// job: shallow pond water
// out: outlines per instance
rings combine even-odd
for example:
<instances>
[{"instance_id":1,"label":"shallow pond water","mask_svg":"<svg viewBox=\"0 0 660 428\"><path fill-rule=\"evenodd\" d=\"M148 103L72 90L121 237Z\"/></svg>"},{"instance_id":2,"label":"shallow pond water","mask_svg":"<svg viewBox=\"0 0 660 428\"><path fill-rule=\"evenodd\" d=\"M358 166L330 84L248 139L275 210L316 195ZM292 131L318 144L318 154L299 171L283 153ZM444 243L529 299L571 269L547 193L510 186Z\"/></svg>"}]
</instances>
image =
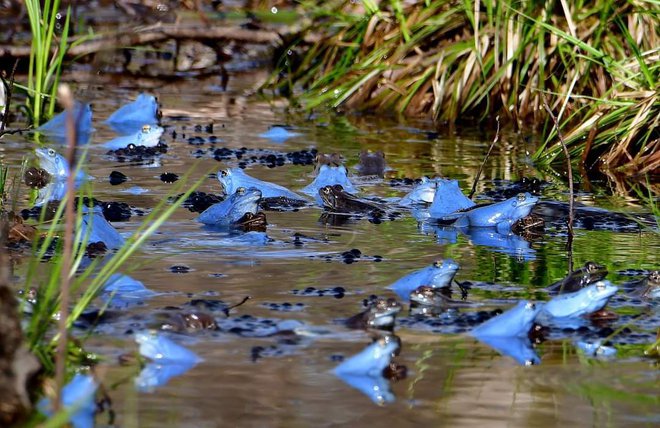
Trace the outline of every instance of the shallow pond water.
<instances>
[{"instance_id":1,"label":"shallow pond water","mask_svg":"<svg viewBox=\"0 0 660 428\"><path fill-rule=\"evenodd\" d=\"M296 211L267 211L269 243L240 242L222 232L207 230L194 220L197 214L181 207L126 266L141 266L129 274L160 294L120 313L118 320L98 325L85 344L104 359L98 371L112 399L117 426L321 426L383 424L410 426L440 422L452 426L471 426L478 423L531 426L566 425L650 426L659 423L657 360L641 358L641 345L652 342L658 327L657 302L630 301L619 292L612 305L620 320L571 333L552 331L549 339L534 348L542 364L527 367L460 332L414 321L406 306L395 331L403 345L396 362L407 367L407 378L389 384L396 400L380 406L333 374L334 367L372 342L370 333L347 329L338 321L362 311L361 301L372 294L395 297L386 287L407 273L449 257L461 265L455 279L474 283L468 297L490 309L510 307L518 299L547 300L543 288L567 274L566 230L550 223L545 233L531 243L521 240L514 250L479 243L478 236L443 232L422 225L403 208L401 217L377 224L361 218L336 226L320 221L321 208L305 207ZM212 172L199 190L215 194L222 193L214 172L246 161L248 174L299 190L312 180L313 166L286 164L272 168L244 157L214 160L214 149L244 147L256 155L316 149L323 153L341 152L352 175L361 149L383 150L389 167L385 179L354 177L361 195L385 199L404 196L411 186L392 185L391 179L439 175L458 179L467 194L493 135L476 129L434 133L432 123L367 116L287 116L281 107L241 95L259 80L259 72L244 73L222 92L213 78L149 88L161 101L167 153L143 164L120 162L99 145L115 136L100 120L141 92L135 88L112 90L93 82L77 83L78 98L94 103L95 130L85 166L94 178L94 196L103 201L120 201L147 211L169 195L175 185L160 181L160 173L191 174L191 181ZM203 362L151 391L136 391L134 380L141 368L118 365L117 356L138 350L131 333L149 325L152 313L201 297L235 304L246 296L252 298L226 315L214 312L222 331L170 335L203 358ZM572 258L576 267L592 259L606 266L615 285L660 266L660 237L651 230L619 231L576 229ZM534 169L528 154L534 151L533 142L519 142L520 136L503 132L502 141L488 161L477 191L478 199L489 200L484 194L525 176L547 180L541 200L566 200L566 187L556 176ZM299 319L305 327L299 335L259 337L235 334L230 322L246 315L276 320ZM595 183L592 191L579 188L579 202L624 212L645 212L634 198L609 195L604 184ZM610 338L619 348L616 358L590 359L575 351L574 339L606 337L626 323L630 330ZM14 165L33 148L30 136L7 136L2 148L5 162ZM280 143L258 137L272 124L291 124L299 135ZM113 223L123 236L129 236L144 218L134 215L129 221ZM112 170L122 171L130 180L116 187L107 179ZM346 258L340 254L353 249L361 250L360 258ZM107 412L97 417L98 426L108 425ZM136 186L146 190L137 196L130 191ZM310 287L332 291L303 293ZM19 264L15 274L24 275Z\"/></svg>"}]
</instances>

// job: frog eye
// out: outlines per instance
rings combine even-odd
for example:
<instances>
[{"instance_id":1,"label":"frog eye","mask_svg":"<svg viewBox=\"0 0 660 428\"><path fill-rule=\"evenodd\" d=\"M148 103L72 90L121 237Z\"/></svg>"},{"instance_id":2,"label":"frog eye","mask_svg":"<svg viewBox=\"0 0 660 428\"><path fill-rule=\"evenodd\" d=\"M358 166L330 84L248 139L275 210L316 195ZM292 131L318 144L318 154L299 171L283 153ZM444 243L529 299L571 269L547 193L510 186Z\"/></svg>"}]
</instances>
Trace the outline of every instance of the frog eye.
<instances>
[{"instance_id":1,"label":"frog eye","mask_svg":"<svg viewBox=\"0 0 660 428\"><path fill-rule=\"evenodd\" d=\"M56 154L55 150L51 148L52 149L48 149L47 154L51 157L55 157Z\"/></svg>"},{"instance_id":2,"label":"frog eye","mask_svg":"<svg viewBox=\"0 0 660 428\"><path fill-rule=\"evenodd\" d=\"M222 170L220 173L222 177L225 177L229 175L228 171L226 170Z\"/></svg>"},{"instance_id":3,"label":"frog eye","mask_svg":"<svg viewBox=\"0 0 660 428\"><path fill-rule=\"evenodd\" d=\"M240 195L244 195L246 192L247 191L245 187L239 187L238 189L237 187L236 193Z\"/></svg>"},{"instance_id":4,"label":"frog eye","mask_svg":"<svg viewBox=\"0 0 660 428\"><path fill-rule=\"evenodd\" d=\"M433 266L438 268L442 266L442 261L435 261L433 264Z\"/></svg>"},{"instance_id":5,"label":"frog eye","mask_svg":"<svg viewBox=\"0 0 660 428\"><path fill-rule=\"evenodd\" d=\"M151 130L151 126L147 124L146 124L142 126L142 133L149 133Z\"/></svg>"},{"instance_id":6,"label":"frog eye","mask_svg":"<svg viewBox=\"0 0 660 428\"><path fill-rule=\"evenodd\" d=\"M596 273L599 269L599 265L593 262L588 262L587 265L587 269L589 273Z\"/></svg>"},{"instance_id":7,"label":"frog eye","mask_svg":"<svg viewBox=\"0 0 660 428\"><path fill-rule=\"evenodd\" d=\"M528 302L525 307L526 309L531 310L535 310L536 308L536 307L535 303L531 302Z\"/></svg>"},{"instance_id":8,"label":"frog eye","mask_svg":"<svg viewBox=\"0 0 660 428\"><path fill-rule=\"evenodd\" d=\"M519 193L516 198L517 201L520 202L524 202L526 199L526 195L523 193Z\"/></svg>"},{"instance_id":9,"label":"frog eye","mask_svg":"<svg viewBox=\"0 0 660 428\"><path fill-rule=\"evenodd\" d=\"M605 283L601 281L600 280L597 284L596 282L596 289L600 292L604 291L606 287L605 288Z\"/></svg>"},{"instance_id":10,"label":"frog eye","mask_svg":"<svg viewBox=\"0 0 660 428\"><path fill-rule=\"evenodd\" d=\"M322 188L322 192L327 195L331 193L330 187L329 186L325 186L327 187Z\"/></svg>"}]
</instances>

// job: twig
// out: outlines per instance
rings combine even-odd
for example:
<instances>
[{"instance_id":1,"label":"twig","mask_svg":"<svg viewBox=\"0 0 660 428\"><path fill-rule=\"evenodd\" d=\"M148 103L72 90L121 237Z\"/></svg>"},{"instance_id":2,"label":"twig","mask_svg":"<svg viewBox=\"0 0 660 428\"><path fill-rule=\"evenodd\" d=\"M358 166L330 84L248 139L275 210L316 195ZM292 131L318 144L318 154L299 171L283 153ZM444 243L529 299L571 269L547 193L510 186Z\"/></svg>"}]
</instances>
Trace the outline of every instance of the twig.
<instances>
[{"instance_id":1,"label":"twig","mask_svg":"<svg viewBox=\"0 0 660 428\"><path fill-rule=\"evenodd\" d=\"M106 50L114 50L120 48L159 42L171 39L180 40L229 40L246 43L260 44L279 43L282 39L278 32L259 30L248 30L237 26L231 27L208 27L204 26L188 27L183 27L176 25L156 25L145 29L125 29L116 33L102 35L72 46L66 52L67 57L82 56ZM29 57L31 46L0 45L0 56ZM77 39L72 38L72 43Z\"/></svg>"},{"instance_id":2,"label":"twig","mask_svg":"<svg viewBox=\"0 0 660 428\"><path fill-rule=\"evenodd\" d=\"M67 321L69 314L69 291L75 214L74 209L75 178L74 169L76 142L76 133L74 105L73 97L68 85L63 84L58 87L58 93L60 101L67 111L67 148L66 157L72 171L67 178L67 193L65 209L65 232L64 232L60 289L59 322L58 321L59 338L56 356L56 378L57 390L55 404L56 412L61 404L61 392L64 385L68 342L67 329Z\"/></svg>"},{"instance_id":3,"label":"twig","mask_svg":"<svg viewBox=\"0 0 660 428\"><path fill-rule=\"evenodd\" d=\"M480 178L480 176L492 150L495 145L499 140L500 123L499 118L499 114L496 118L497 126L496 134L483 161L477 173L471 190L468 196L471 200L476 190L476 187Z\"/></svg>"},{"instance_id":4,"label":"twig","mask_svg":"<svg viewBox=\"0 0 660 428\"><path fill-rule=\"evenodd\" d=\"M569 183L569 206L568 231L567 250L569 253L569 272L572 271L572 244L574 235L573 233L574 211L574 189L571 160L570 156L558 123L556 118L549 106L543 93L541 95L544 107L550 116L552 120L565 156L567 164L567 172Z\"/></svg>"},{"instance_id":5,"label":"twig","mask_svg":"<svg viewBox=\"0 0 660 428\"><path fill-rule=\"evenodd\" d=\"M13 89L15 72L18 64L19 59L16 59L9 78L9 85L0 72L0 78L5 88L5 104L3 107L4 112L2 115L2 119L0 123L0 137L6 133L4 131L6 126L9 113L9 109L11 102L12 93Z\"/></svg>"},{"instance_id":6,"label":"twig","mask_svg":"<svg viewBox=\"0 0 660 428\"><path fill-rule=\"evenodd\" d=\"M235 308L242 305L248 301L250 298L251 300L251 296L245 296L240 302L230 306L226 307L223 311L227 317L229 317L229 313L231 309Z\"/></svg>"}]
</instances>

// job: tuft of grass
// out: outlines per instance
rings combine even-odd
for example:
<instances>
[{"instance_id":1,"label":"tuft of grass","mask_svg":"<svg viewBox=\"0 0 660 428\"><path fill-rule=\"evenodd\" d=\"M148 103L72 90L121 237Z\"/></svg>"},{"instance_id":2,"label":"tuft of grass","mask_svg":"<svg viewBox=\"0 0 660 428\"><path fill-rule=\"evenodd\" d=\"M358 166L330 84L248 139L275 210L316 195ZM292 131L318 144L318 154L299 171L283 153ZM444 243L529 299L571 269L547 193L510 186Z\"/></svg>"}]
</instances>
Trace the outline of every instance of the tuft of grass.
<instances>
[{"instance_id":1,"label":"tuft of grass","mask_svg":"<svg viewBox=\"0 0 660 428\"><path fill-rule=\"evenodd\" d=\"M539 2L444 0L369 2L327 0L319 2L303 1L301 6L310 17L307 27L283 52L275 72L265 86L284 94L297 93L297 100L308 109L331 108L370 110L389 110L408 115L424 115L442 123L461 120L489 121L498 114L517 129L527 127L541 131L543 143L534 156L540 164L561 163L564 156L553 125L542 109L542 96L546 97L553 112L559 119L559 124L572 160L586 164L617 168L641 174L657 170L660 165L660 90L660 11L656 0L641 0L619 4L604 0L592 2Z\"/></svg>"},{"instance_id":2,"label":"tuft of grass","mask_svg":"<svg viewBox=\"0 0 660 428\"><path fill-rule=\"evenodd\" d=\"M60 35L55 35L59 27L58 19L61 17L59 12L60 0L25 0L29 19L32 38L27 89L28 95L28 102L27 106L32 116L32 122L35 127L41 124L43 119L53 115L56 103L56 93L61 73L62 63L68 46L69 24L71 8L68 7Z\"/></svg>"},{"instance_id":3,"label":"tuft of grass","mask_svg":"<svg viewBox=\"0 0 660 428\"><path fill-rule=\"evenodd\" d=\"M71 281L70 287L72 302L66 326L70 331L74 323L90 304L110 277L126 264L140 247L172 214L180 205L205 179L205 175L191 185L186 184L190 179L190 171L182 179L172 191L172 195L184 193L172 203L168 204L169 198L165 198L159 203L120 249L103 257L96 258L85 268L81 270L81 264L85 255L87 237L80 236L82 219L83 197L91 197L91 188L87 184L78 191L78 206L75 222L75 228L78 232L72 252L70 273ZM59 334L53 334L60 306L60 281L63 265L61 240L56 246L53 254L49 257L49 252L58 233L63 227L65 201L62 201L41 239L33 243L33 256L30 260L25 281L25 290L33 286L37 288L37 297L32 314L25 330L28 345L34 354L38 356L47 373L53 374L55 355ZM78 346L69 346L69 364L82 362L77 359L86 358L86 354L79 351ZM48 259L49 268L45 278L37 278L38 265Z\"/></svg>"}]
</instances>

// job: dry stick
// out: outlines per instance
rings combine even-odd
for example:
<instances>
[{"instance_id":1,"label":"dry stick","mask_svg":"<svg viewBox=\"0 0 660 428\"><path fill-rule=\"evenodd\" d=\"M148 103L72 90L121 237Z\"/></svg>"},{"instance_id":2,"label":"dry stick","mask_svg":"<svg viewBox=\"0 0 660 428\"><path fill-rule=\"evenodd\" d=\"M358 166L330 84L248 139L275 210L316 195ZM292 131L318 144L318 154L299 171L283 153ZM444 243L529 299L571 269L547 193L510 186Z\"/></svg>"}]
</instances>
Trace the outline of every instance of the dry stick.
<instances>
[{"instance_id":1,"label":"dry stick","mask_svg":"<svg viewBox=\"0 0 660 428\"><path fill-rule=\"evenodd\" d=\"M476 191L476 187L480 178L483 169L492 150L495 145L499 140L500 123L499 119L499 115L496 116L497 126L496 134L482 163L478 171L473 184L471 191L467 197L471 199Z\"/></svg>"},{"instance_id":2,"label":"dry stick","mask_svg":"<svg viewBox=\"0 0 660 428\"><path fill-rule=\"evenodd\" d=\"M67 178L67 193L65 209L65 227L62 260L60 292L59 318L58 323L59 337L56 355L56 383L57 387L55 405L55 411L59 410L61 404L61 392L64 385L67 353L67 321L69 314L69 290L75 214L74 209L75 178L73 173L75 166L76 133L74 113L74 100L68 85L63 84L57 89L60 101L67 111L67 150L66 157L72 171Z\"/></svg>"},{"instance_id":3,"label":"dry stick","mask_svg":"<svg viewBox=\"0 0 660 428\"><path fill-rule=\"evenodd\" d=\"M250 298L251 300L251 296L245 296L240 302L229 306L224 309L223 310L223 311L228 318L230 314L229 315L230 310L237 307L242 305L248 301Z\"/></svg>"},{"instance_id":4,"label":"dry stick","mask_svg":"<svg viewBox=\"0 0 660 428\"><path fill-rule=\"evenodd\" d=\"M196 26L184 27L172 24L173 25L156 25L148 28L138 29L125 29L117 33L101 35L71 47L66 52L66 57L82 56L106 50L115 50L123 47L155 43L171 39L180 40L197 40L201 41L210 40L223 40L257 44L281 43L281 37L277 32L262 30L247 30L237 26L229 27L214 27ZM29 57L31 46L0 45L0 57L8 55L14 57Z\"/></svg>"},{"instance_id":5,"label":"dry stick","mask_svg":"<svg viewBox=\"0 0 660 428\"><path fill-rule=\"evenodd\" d=\"M572 244L574 236L573 232L574 210L574 190L572 169L570 156L558 123L557 119L550 108L544 95L541 95L544 107L550 116L552 120L565 156L567 164L567 172L569 183L569 210L568 229L567 250L569 254L569 272L573 272L572 249Z\"/></svg>"}]
</instances>

